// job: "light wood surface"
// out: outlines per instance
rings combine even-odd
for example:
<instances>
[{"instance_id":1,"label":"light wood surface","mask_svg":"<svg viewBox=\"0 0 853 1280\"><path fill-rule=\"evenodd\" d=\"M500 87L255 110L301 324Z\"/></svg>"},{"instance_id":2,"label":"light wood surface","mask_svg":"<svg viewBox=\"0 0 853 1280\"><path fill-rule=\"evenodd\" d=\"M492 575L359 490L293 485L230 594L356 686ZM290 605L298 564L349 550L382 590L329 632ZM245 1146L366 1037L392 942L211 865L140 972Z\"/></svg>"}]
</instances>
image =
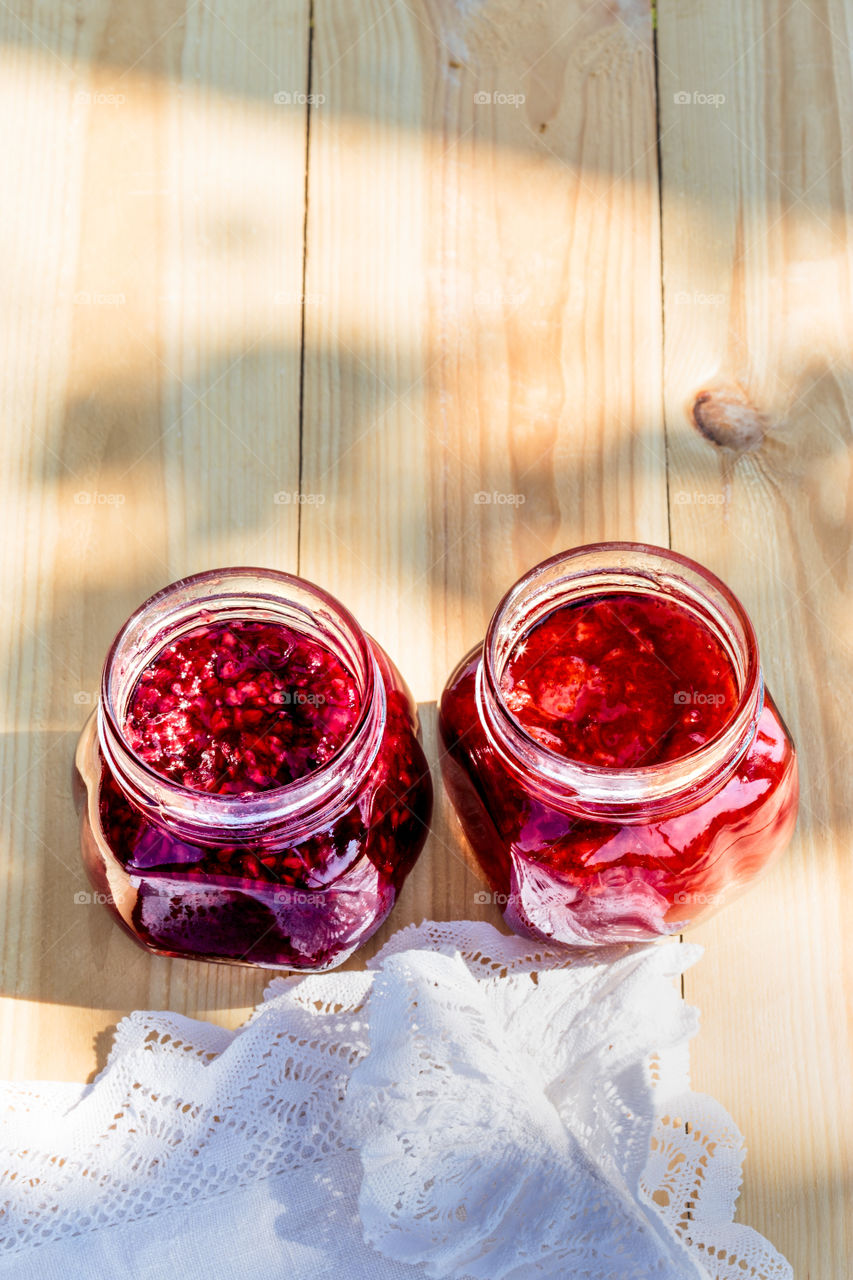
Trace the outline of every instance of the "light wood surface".
<instances>
[{"instance_id":1,"label":"light wood surface","mask_svg":"<svg viewBox=\"0 0 853 1280\"><path fill-rule=\"evenodd\" d=\"M709 25L704 4L662 0L659 27L665 340L665 401L673 546L717 568L746 604L757 627L766 677L799 746L802 796L798 833L789 854L766 881L693 935L706 947L705 958L685 979L686 996L702 1009L703 1030L691 1054L694 1085L714 1094L739 1118L750 1146L739 1216L767 1234L794 1264L795 1275L832 1278L853 1275L853 1017L853 948L844 910L853 893L850 850L851 699L849 595L853 314L850 286L853 263L851 170L853 79L850 5L814 0L808 5L720 3ZM692 419L697 396L700 422L721 445L700 436ZM694 92L725 101L692 100Z\"/></svg>"},{"instance_id":2,"label":"light wood surface","mask_svg":"<svg viewBox=\"0 0 853 1280\"><path fill-rule=\"evenodd\" d=\"M767 677L801 749L803 816L791 852L768 880L695 935L707 952L685 983L704 1020L693 1050L694 1082L730 1107L750 1146L739 1216L773 1239L804 1277L839 1280L853 1272L852 949L842 912L851 895L849 780L849 469L853 275L848 228L853 138L850 7L839 0L659 1L655 34L648 0L395 0L110 4L0 6L0 98L10 129L1 152L2 378L5 427L3 581L0 1077L85 1079L104 1061L115 1021L134 1007L161 1007L237 1026L264 990L264 972L151 958L134 946L84 893L70 785L72 752L113 633L144 596L182 574L221 564L255 563L299 571L337 593L397 660L417 697L435 766L435 701L454 661L479 638L502 591L530 565L562 547L603 538L642 538L694 555L731 582L756 621ZM391 920L355 963L362 963L394 928L423 917L500 919L474 898L480 884L439 783L434 831Z\"/></svg>"}]
</instances>

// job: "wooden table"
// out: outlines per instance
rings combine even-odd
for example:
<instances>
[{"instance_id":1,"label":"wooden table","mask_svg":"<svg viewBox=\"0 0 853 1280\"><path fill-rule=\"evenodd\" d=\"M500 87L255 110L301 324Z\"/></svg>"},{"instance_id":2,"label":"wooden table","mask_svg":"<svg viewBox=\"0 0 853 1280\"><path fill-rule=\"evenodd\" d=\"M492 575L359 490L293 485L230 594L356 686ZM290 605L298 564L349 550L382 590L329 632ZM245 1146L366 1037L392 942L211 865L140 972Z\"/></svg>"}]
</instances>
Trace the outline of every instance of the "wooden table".
<instances>
[{"instance_id":1,"label":"wooden table","mask_svg":"<svg viewBox=\"0 0 853 1280\"><path fill-rule=\"evenodd\" d=\"M133 1007L168 1007L236 1026L262 994L267 973L147 957L95 905L85 904L70 786L72 753L112 634L141 599L178 576L221 564L261 564L299 571L337 593L398 660L418 697L435 761L435 700L455 659L480 636L499 595L527 567L558 549L607 537L648 540L697 557L729 581L754 616L767 676L802 752L803 811L793 849L762 886L693 934L708 950L685 984L704 1021L693 1051L694 1082L730 1107L750 1143L740 1213L792 1259L797 1277L838 1280L853 1274L853 1058L849 743L849 518L853 327L853 7L842 0L658 0L655 31L649 0L220 0L3 4L2 147L4 628L1 1075L84 1079L106 1058L114 1022ZM390 927L427 917L492 919L442 793L432 834Z\"/></svg>"}]
</instances>

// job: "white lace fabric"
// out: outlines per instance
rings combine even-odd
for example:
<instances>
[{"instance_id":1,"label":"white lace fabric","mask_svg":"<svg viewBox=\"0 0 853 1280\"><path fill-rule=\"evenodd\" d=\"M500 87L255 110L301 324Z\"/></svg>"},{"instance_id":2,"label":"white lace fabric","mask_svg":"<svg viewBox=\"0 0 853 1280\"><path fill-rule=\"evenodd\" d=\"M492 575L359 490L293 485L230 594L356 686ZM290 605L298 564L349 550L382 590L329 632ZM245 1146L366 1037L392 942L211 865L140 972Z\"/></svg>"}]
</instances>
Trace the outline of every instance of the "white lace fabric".
<instances>
[{"instance_id":1,"label":"white lace fabric","mask_svg":"<svg viewBox=\"0 0 853 1280\"><path fill-rule=\"evenodd\" d=\"M176 1014L136 1012L120 1024L109 1063L92 1086L6 1085L0 1119L0 1275L22 1280L98 1280L102 1276L223 1280L450 1278L454 1280L784 1280L793 1271L765 1239L733 1219L745 1150L738 1129L717 1102L689 1089L688 1044L697 1027L697 1013L681 1000L673 980L698 958L700 949L675 942L585 954L553 953L482 924L459 922L411 927L395 935L366 971L276 979L246 1026L233 1033Z\"/></svg>"}]
</instances>

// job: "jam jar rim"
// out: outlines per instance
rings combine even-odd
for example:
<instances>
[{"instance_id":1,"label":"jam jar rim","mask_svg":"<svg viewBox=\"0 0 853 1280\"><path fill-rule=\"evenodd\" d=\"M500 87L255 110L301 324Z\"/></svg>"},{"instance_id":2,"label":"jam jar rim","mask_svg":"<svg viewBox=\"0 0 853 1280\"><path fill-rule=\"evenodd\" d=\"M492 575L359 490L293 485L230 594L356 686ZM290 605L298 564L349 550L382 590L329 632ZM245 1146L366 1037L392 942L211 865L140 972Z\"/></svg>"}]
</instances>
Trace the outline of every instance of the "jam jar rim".
<instances>
[{"instance_id":1,"label":"jam jar rim","mask_svg":"<svg viewBox=\"0 0 853 1280\"><path fill-rule=\"evenodd\" d=\"M255 566L227 566L182 576L152 594L133 611L115 635L104 661L97 712L97 732L101 749L120 786L134 803L167 825L210 841L212 827L221 826L228 841L240 832L276 829L292 838L304 829L312 829L348 802L377 757L386 720L385 688L369 638L352 613L333 595L309 579L279 570ZM256 597L259 604L288 604L286 593L276 596L259 588L265 582L311 595L341 623L352 640L364 672L359 716L349 735L329 759L312 771L283 785L258 792L220 794L191 788L158 772L135 752L128 742L115 711L112 683L122 644L145 614L183 592L221 582L223 588L195 602L196 613L214 612L228 597L226 582L246 579L245 593L230 593L234 600ZM168 643L169 622L165 619L151 646L154 653ZM152 803L150 793L167 796L172 803ZM259 581L258 590L249 585L251 580Z\"/></svg>"},{"instance_id":2,"label":"jam jar rim","mask_svg":"<svg viewBox=\"0 0 853 1280\"><path fill-rule=\"evenodd\" d=\"M561 551L534 565L504 593L489 621L476 677L475 694L480 716L491 745L514 773L530 781L532 768L546 802L561 805L563 801L594 817L618 812L622 818L634 810L642 817L689 794L691 806L717 789L749 748L764 702L764 688L756 632L744 607L732 590L713 572L698 562L673 550L642 542L607 541L586 544ZM706 744L674 760L620 770L568 758L546 747L528 733L503 700L495 660L500 629L518 599L559 566L569 570L560 582L584 580L570 572L572 563L596 555L617 557L628 554L663 561L665 566L685 570L722 596L742 633L741 669L738 673L738 701L725 725ZM609 570L666 589L654 572L612 563ZM595 578L604 568L583 573L589 581L588 594L632 589L629 584L602 587ZM541 616L559 606L560 598L553 598ZM580 598L587 592L581 588L573 598Z\"/></svg>"}]
</instances>

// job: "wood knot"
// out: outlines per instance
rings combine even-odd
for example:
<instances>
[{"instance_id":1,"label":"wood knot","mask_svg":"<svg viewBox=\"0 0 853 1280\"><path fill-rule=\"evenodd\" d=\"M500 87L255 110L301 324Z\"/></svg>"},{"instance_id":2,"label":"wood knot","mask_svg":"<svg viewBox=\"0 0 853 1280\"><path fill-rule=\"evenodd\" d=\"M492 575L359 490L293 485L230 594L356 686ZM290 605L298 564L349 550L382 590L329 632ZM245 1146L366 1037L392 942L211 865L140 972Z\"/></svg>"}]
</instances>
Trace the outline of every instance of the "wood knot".
<instances>
[{"instance_id":1,"label":"wood knot","mask_svg":"<svg viewBox=\"0 0 853 1280\"><path fill-rule=\"evenodd\" d=\"M740 453L759 450L770 427L767 417L756 409L742 389L736 385L700 391L696 396L692 408L693 421L701 434L713 444Z\"/></svg>"}]
</instances>

